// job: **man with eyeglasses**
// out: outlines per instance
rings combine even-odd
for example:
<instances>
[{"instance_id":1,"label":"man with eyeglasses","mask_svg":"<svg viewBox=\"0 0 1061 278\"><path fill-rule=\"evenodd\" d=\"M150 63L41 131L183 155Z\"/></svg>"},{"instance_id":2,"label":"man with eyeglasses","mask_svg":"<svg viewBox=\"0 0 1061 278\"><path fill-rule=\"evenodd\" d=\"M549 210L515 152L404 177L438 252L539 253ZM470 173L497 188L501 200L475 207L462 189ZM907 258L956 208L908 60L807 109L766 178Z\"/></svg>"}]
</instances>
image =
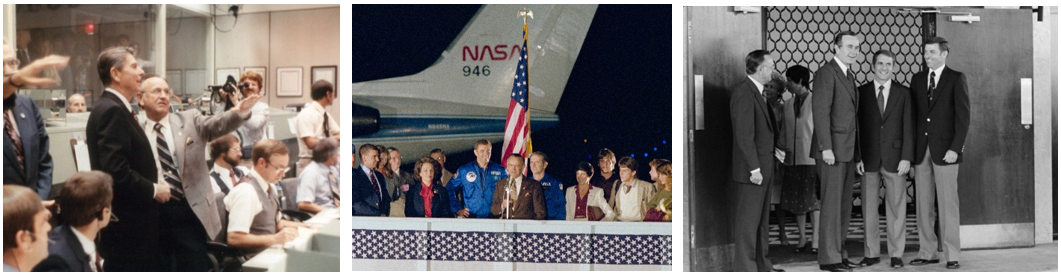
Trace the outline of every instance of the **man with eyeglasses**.
<instances>
[{"instance_id":1,"label":"man with eyeglasses","mask_svg":"<svg viewBox=\"0 0 1061 278\"><path fill-rule=\"evenodd\" d=\"M58 216L64 224L54 229L49 233L48 238L51 242L48 247L48 257L34 267L33 272L100 272L104 271L102 266L103 258L98 254L95 240L100 231L108 226L112 222L118 221L111 208L111 204L113 197L113 181L110 175L99 171L75 173L65 184L56 201L63 207Z\"/></svg>"},{"instance_id":2,"label":"man with eyeglasses","mask_svg":"<svg viewBox=\"0 0 1061 278\"><path fill-rule=\"evenodd\" d=\"M286 243L297 237L297 230L298 224L284 220L278 220L280 205L277 192L272 185L277 183L291 168L287 166L290 160L288 148L280 141L268 139L263 139L254 145L252 152L253 170L250 174L250 178L236 187L225 197L224 202L229 213L229 218L227 240L229 246L243 251L245 256L252 257L269 247L273 245Z\"/></svg>"},{"instance_id":3,"label":"man with eyeglasses","mask_svg":"<svg viewBox=\"0 0 1061 278\"><path fill-rule=\"evenodd\" d=\"M27 65L23 70L17 70L21 63L15 56L14 50L5 38L3 47L4 75L3 107L4 129L4 138L3 183L23 185L37 193L41 199L47 199L51 191L53 164L49 151L49 137L45 129L45 125L35 101L28 97L16 93L22 86L38 86L50 84L55 80L39 77L42 70L49 68L61 68L67 66L69 57L50 56Z\"/></svg>"},{"instance_id":4,"label":"man with eyeglasses","mask_svg":"<svg viewBox=\"0 0 1061 278\"><path fill-rule=\"evenodd\" d=\"M226 195L251 171L245 167L239 165L242 154L242 150L240 146L240 142L236 136L231 134L226 135L216 139L210 143L210 154L214 161L213 167L210 172L212 187L215 193L221 193Z\"/></svg>"},{"instance_id":5,"label":"man with eyeglasses","mask_svg":"<svg viewBox=\"0 0 1061 278\"><path fill-rule=\"evenodd\" d=\"M214 116L205 116L194 110L170 114L170 100L172 96L167 80L161 77L152 75L145 78L137 98L147 117L140 123L150 142L158 173L171 188L171 199L160 206L160 243L164 271L207 271L214 265L207 256L206 242L219 239L222 229L217 207L215 193L210 184L205 155L206 144L215 138L227 135L241 126L250 116L252 107L260 96L254 95L237 102L233 109Z\"/></svg>"}]
</instances>

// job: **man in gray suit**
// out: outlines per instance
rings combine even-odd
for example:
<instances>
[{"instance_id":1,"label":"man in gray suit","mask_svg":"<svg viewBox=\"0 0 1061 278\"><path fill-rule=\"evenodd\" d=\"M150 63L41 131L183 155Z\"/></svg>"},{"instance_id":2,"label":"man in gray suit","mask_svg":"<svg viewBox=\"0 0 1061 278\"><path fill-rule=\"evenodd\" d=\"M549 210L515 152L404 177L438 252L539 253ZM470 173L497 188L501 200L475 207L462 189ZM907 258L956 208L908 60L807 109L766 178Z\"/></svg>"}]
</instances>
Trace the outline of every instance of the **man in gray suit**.
<instances>
[{"instance_id":1,"label":"man in gray suit","mask_svg":"<svg viewBox=\"0 0 1061 278\"><path fill-rule=\"evenodd\" d=\"M219 115L207 117L194 110L169 114L171 93L166 79L156 76L147 76L142 83L142 89L138 96L139 103L147 117L141 123L152 146L160 176L165 178L166 182L184 191L174 195L170 201L162 204L159 222L161 227L160 247L164 270L183 271L205 271L211 268L212 264L206 254L206 242L219 238L222 229L217 210L216 196L209 179L205 153L206 145L215 138L228 134L240 127L250 116L252 108L260 96L250 96L237 103L236 107Z\"/></svg>"},{"instance_id":2,"label":"man in gray suit","mask_svg":"<svg viewBox=\"0 0 1061 278\"><path fill-rule=\"evenodd\" d=\"M833 41L834 58L820 67L814 78L812 105L814 125L811 147L811 155L816 159L820 169L821 189L821 232L818 257L820 269L833 272L850 271L858 266L847 259L847 253L843 248L843 241L847 237L852 205L853 186L856 162L861 160L856 142L858 134L856 117L858 104L858 98L854 74L849 68L856 60L859 54L859 40L856 34L850 31L837 33Z\"/></svg>"}]
</instances>

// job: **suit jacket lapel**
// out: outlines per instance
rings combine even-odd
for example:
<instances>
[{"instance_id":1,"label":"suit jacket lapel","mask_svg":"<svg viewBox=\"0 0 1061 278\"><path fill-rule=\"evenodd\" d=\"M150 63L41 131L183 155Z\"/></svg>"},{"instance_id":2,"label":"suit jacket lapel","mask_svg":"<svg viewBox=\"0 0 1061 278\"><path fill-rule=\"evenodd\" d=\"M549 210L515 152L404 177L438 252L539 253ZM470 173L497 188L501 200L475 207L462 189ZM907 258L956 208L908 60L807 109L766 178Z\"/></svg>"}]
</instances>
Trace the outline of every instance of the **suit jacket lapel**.
<instances>
[{"instance_id":1,"label":"suit jacket lapel","mask_svg":"<svg viewBox=\"0 0 1061 278\"><path fill-rule=\"evenodd\" d=\"M20 139L22 139L22 152L25 156L24 159L26 166L22 171L30 171L29 170L31 163L37 163L36 159L30 159L34 156L35 152L30 152L36 144L33 139L33 136L36 132L36 122L30 106L25 104L26 101L16 101L16 105L17 109L13 112L14 119L17 123L19 132ZM31 117L25 116L28 112ZM28 172L24 173L24 175L29 176ZM29 186L36 186L34 185L26 185Z\"/></svg>"},{"instance_id":2,"label":"suit jacket lapel","mask_svg":"<svg viewBox=\"0 0 1061 278\"><path fill-rule=\"evenodd\" d=\"M775 124L771 119L769 115L770 111L766 109L771 109L765 102L763 94L762 94L751 80L746 80L747 86L749 86L750 90L753 94L753 98L759 107L763 117L766 119L772 131L776 133Z\"/></svg>"},{"instance_id":3,"label":"suit jacket lapel","mask_svg":"<svg viewBox=\"0 0 1061 278\"><path fill-rule=\"evenodd\" d=\"M935 89L936 92L945 92L949 90L943 90L943 88L950 88L951 74L952 74L950 69L945 66L941 73ZM941 95L937 93L933 93L934 97L931 101L929 110L933 109L936 104L940 98Z\"/></svg>"},{"instance_id":4,"label":"suit jacket lapel","mask_svg":"<svg viewBox=\"0 0 1061 278\"><path fill-rule=\"evenodd\" d=\"M75 253L74 255L79 263L79 267L85 271L91 270L91 266L89 266L90 258L89 258L79 240L72 230L73 228L68 225L63 226L62 232L67 242L68 247Z\"/></svg>"},{"instance_id":5,"label":"suit jacket lapel","mask_svg":"<svg viewBox=\"0 0 1061 278\"><path fill-rule=\"evenodd\" d=\"M182 115L178 113L169 114L169 118L171 129L171 135L175 149L173 155L174 163L178 166L178 170L183 170L183 166L182 159L184 155L184 150L188 139L189 140L195 140L192 138L187 138L188 134L184 133L184 120Z\"/></svg>"},{"instance_id":6,"label":"suit jacket lapel","mask_svg":"<svg viewBox=\"0 0 1061 278\"><path fill-rule=\"evenodd\" d=\"M887 103L885 107L884 114L882 118L882 122L888 119L892 112L895 108L897 104L899 96L897 86L899 85L896 81L891 81L889 92L889 97L886 103Z\"/></svg>"}]
</instances>

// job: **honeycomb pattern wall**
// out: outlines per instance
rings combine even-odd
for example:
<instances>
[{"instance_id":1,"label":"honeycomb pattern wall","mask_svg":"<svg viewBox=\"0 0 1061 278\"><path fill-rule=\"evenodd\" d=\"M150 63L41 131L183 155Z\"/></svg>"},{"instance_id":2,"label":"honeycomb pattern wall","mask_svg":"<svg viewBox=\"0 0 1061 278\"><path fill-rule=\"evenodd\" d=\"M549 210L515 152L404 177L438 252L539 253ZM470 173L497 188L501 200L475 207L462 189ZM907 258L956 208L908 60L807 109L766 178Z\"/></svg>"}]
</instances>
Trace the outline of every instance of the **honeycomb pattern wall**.
<instances>
[{"instance_id":1,"label":"honeycomb pattern wall","mask_svg":"<svg viewBox=\"0 0 1061 278\"><path fill-rule=\"evenodd\" d=\"M835 34L845 30L850 30L858 34L862 41L860 46L862 55L851 69L855 72L857 84L862 84L872 81L872 54L880 49L888 49L896 54L895 61L896 65L895 80L908 86L914 73L920 71L923 58L921 54L922 32L922 19L920 13L904 12L898 9L867 7L804 7L764 7L766 48L777 56L776 68L780 73L792 65L802 65L814 72L823 64L833 58L831 42Z\"/></svg>"}]
</instances>

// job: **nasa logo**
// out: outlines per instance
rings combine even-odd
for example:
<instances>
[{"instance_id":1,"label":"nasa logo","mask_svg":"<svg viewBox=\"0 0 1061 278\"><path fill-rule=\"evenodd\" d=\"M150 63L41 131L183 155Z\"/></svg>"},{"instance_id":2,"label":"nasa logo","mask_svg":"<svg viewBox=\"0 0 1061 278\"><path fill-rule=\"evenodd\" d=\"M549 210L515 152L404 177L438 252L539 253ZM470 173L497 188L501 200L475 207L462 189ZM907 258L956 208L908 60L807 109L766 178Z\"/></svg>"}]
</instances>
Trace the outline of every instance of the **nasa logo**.
<instances>
[{"instance_id":1,"label":"nasa logo","mask_svg":"<svg viewBox=\"0 0 1061 278\"><path fill-rule=\"evenodd\" d=\"M468 172L466 175L466 180L469 182L475 182L475 181L477 178L476 174L472 172Z\"/></svg>"},{"instance_id":2,"label":"nasa logo","mask_svg":"<svg viewBox=\"0 0 1061 278\"><path fill-rule=\"evenodd\" d=\"M521 46L517 44L515 45L511 45L511 49L508 44L500 44L492 47L489 45L476 45L472 47L464 46L462 50L462 61L468 61L469 55L472 61L481 61L487 58L487 54L491 60L498 61L519 57L519 53L521 53ZM507 52L506 50L511 50Z\"/></svg>"}]
</instances>

